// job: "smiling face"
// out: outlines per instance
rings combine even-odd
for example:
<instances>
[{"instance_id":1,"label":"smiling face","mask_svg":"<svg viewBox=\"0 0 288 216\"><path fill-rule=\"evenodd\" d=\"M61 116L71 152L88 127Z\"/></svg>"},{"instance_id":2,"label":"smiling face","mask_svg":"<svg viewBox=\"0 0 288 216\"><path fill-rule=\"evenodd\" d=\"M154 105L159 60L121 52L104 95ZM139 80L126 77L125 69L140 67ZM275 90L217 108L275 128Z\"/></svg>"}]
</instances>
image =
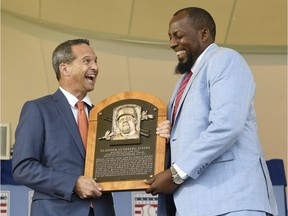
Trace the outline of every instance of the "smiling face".
<instances>
[{"instance_id":1,"label":"smiling face","mask_svg":"<svg viewBox=\"0 0 288 216\"><path fill-rule=\"evenodd\" d=\"M212 43L207 43L208 32L206 28L200 29L196 29L188 15L185 11L183 11L172 17L172 18L169 24L169 29L168 33L170 41L170 46L175 52L179 61L174 72L182 74L190 71L195 62L200 55L206 48L206 47Z\"/></svg>"},{"instance_id":2,"label":"smiling face","mask_svg":"<svg viewBox=\"0 0 288 216\"><path fill-rule=\"evenodd\" d=\"M97 57L94 51L89 45L85 44L80 44L78 45L72 45L72 52L75 58L72 62L68 63L63 63L59 66L61 74L61 78L59 81L61 87L68 91L75 96L80 100L84 98L88 92L93 91L98 73Z\"/></svg>"}]
</instances>

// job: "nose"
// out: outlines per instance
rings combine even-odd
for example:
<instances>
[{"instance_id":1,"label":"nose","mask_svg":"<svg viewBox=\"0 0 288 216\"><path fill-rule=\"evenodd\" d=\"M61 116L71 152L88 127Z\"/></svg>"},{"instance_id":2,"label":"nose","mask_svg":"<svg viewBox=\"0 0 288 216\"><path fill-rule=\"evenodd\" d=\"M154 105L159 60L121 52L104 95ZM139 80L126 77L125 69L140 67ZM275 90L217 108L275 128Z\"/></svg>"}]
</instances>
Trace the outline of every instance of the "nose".
<instances>
[{"instance_id":1,"label":"nose","mask_svg":"<svg viewBox=\"0 0 288 216\"><path fill-rule=\"evenodd\" d=\"M173 50L177 45L177 43L174 37L171 37L170 40L170 46Z\"/></svg>"},{"instance_id":2,"label":"nose","mask_svg":"<svg viewBox=\"0 0 288 216\"><path fill-rule=\"evenodd\" d=\"M92 61L91 65L91 69L96 70L94 71L98 71L99 70L98 65L96 61Z\"/></svg>"}]
</instances>

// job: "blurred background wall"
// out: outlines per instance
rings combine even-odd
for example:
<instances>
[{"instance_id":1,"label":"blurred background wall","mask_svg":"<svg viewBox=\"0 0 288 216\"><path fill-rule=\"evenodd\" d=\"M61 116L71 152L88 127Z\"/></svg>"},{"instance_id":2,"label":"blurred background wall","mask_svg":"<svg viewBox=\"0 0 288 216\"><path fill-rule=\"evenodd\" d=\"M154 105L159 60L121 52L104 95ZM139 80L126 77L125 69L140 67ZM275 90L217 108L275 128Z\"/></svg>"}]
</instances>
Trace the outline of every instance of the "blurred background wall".
<instances>
[{"instance_id":1,"label":"blurred background wall","mask_svg":"<svg viewBox=\"0 0 288 216\"><path fill-rule=\"evenodd\" d=\"M257 86L255 105L257 113L260 137L267 160L274 158L283 159L287 168L287 0L212 0L178 1L166 0L125 0L119 1L91 0L2 0L1 7L1 123L9 123L11 127L11 147L13 146L15 130L18 122L20 111L24 102L48 94L54 93L58 86L54 72L51 65L51 53L58 44L69 39L82 37L88 38L97 55L100 71L94 92L90 92L90 97L95 105L103 99L119 92L128 91L143 91L153 94L168 103L175 84L179 77L173 73L177 60L175 54L169 47L167 32L170 19L174 12L182 7L197 6L207 9L215 19L217 27L216 41L219 45L234 48L243 55L252 69Z\"/></svg>"}]
</instances>

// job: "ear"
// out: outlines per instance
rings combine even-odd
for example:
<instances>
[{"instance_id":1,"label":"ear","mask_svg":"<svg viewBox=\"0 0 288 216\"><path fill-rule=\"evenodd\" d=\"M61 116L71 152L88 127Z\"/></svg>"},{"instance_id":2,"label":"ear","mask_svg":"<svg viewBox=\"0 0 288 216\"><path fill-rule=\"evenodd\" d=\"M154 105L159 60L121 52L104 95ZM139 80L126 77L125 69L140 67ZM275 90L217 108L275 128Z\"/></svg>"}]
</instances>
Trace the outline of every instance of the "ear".
<instances>
[{"instance_id":1,"label":"ear","mask_svg":"<svg viewBox=\"0 0 288 216\"><path fill-rule=\"evenodd\" d=\"M209 29L205 27L206 28L204 28L200 31L201 33L201 40L203 43L206 42L209 37L210 33Z\"/></svg>"},{"instance_id":2,"label":"ear","mask_svg":"<svg viewBox=\"0 0 288 216\"><path fill-rule=\"evenodd\" d=\"M61 76L70 76L70 74L69 65L65 63L61 63L59 66L59 71L60 69Z\"/></svg>"}]
</instances>

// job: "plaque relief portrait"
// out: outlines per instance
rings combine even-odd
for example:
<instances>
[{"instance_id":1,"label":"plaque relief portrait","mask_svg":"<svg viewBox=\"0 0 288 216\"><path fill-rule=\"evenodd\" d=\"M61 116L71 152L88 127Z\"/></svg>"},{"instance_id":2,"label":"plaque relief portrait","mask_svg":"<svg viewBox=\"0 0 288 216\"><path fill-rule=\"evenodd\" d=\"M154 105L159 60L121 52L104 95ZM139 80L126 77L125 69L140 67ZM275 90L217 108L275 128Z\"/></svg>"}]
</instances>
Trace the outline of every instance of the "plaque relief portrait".
<instances>
[{"instance_id":1,"label":"plaque relief portrait","mask_svg":"<svg viewBox=\"0 0 288 216\"><path fill-rule=\"evenodd\" d=\"M123 141L128 141L124 143L129 145L129 141L136 140L136 142L140 143L140 136L150 137L150 130L145 129L141 127L141 121L145 121L154 119L154 114L148 114L149 110L142 111L142 106L135 104L125 104L116 107L113 109L112 120L112 125L111 130L106 131L104 136L100 137L99 140L108 140L112 142L117 144L117 141L120 141L119 144L124 142ZM136 144L135 141L130 143Z\"/></svg>"},{"instance_id":2,"label":"plaque relief portrait","mask_svg":"<svg viewBox=\"0 0 288 216\"><path fill-rule=\"evenodd\" d=\"M141 107L137 105L129 104L127 104L114 108L113 112L113 116L112 131L113 135L111 137L112 140L118 140L135 139L139 139L140 135Z\"/></svg>"}]
</instances>

